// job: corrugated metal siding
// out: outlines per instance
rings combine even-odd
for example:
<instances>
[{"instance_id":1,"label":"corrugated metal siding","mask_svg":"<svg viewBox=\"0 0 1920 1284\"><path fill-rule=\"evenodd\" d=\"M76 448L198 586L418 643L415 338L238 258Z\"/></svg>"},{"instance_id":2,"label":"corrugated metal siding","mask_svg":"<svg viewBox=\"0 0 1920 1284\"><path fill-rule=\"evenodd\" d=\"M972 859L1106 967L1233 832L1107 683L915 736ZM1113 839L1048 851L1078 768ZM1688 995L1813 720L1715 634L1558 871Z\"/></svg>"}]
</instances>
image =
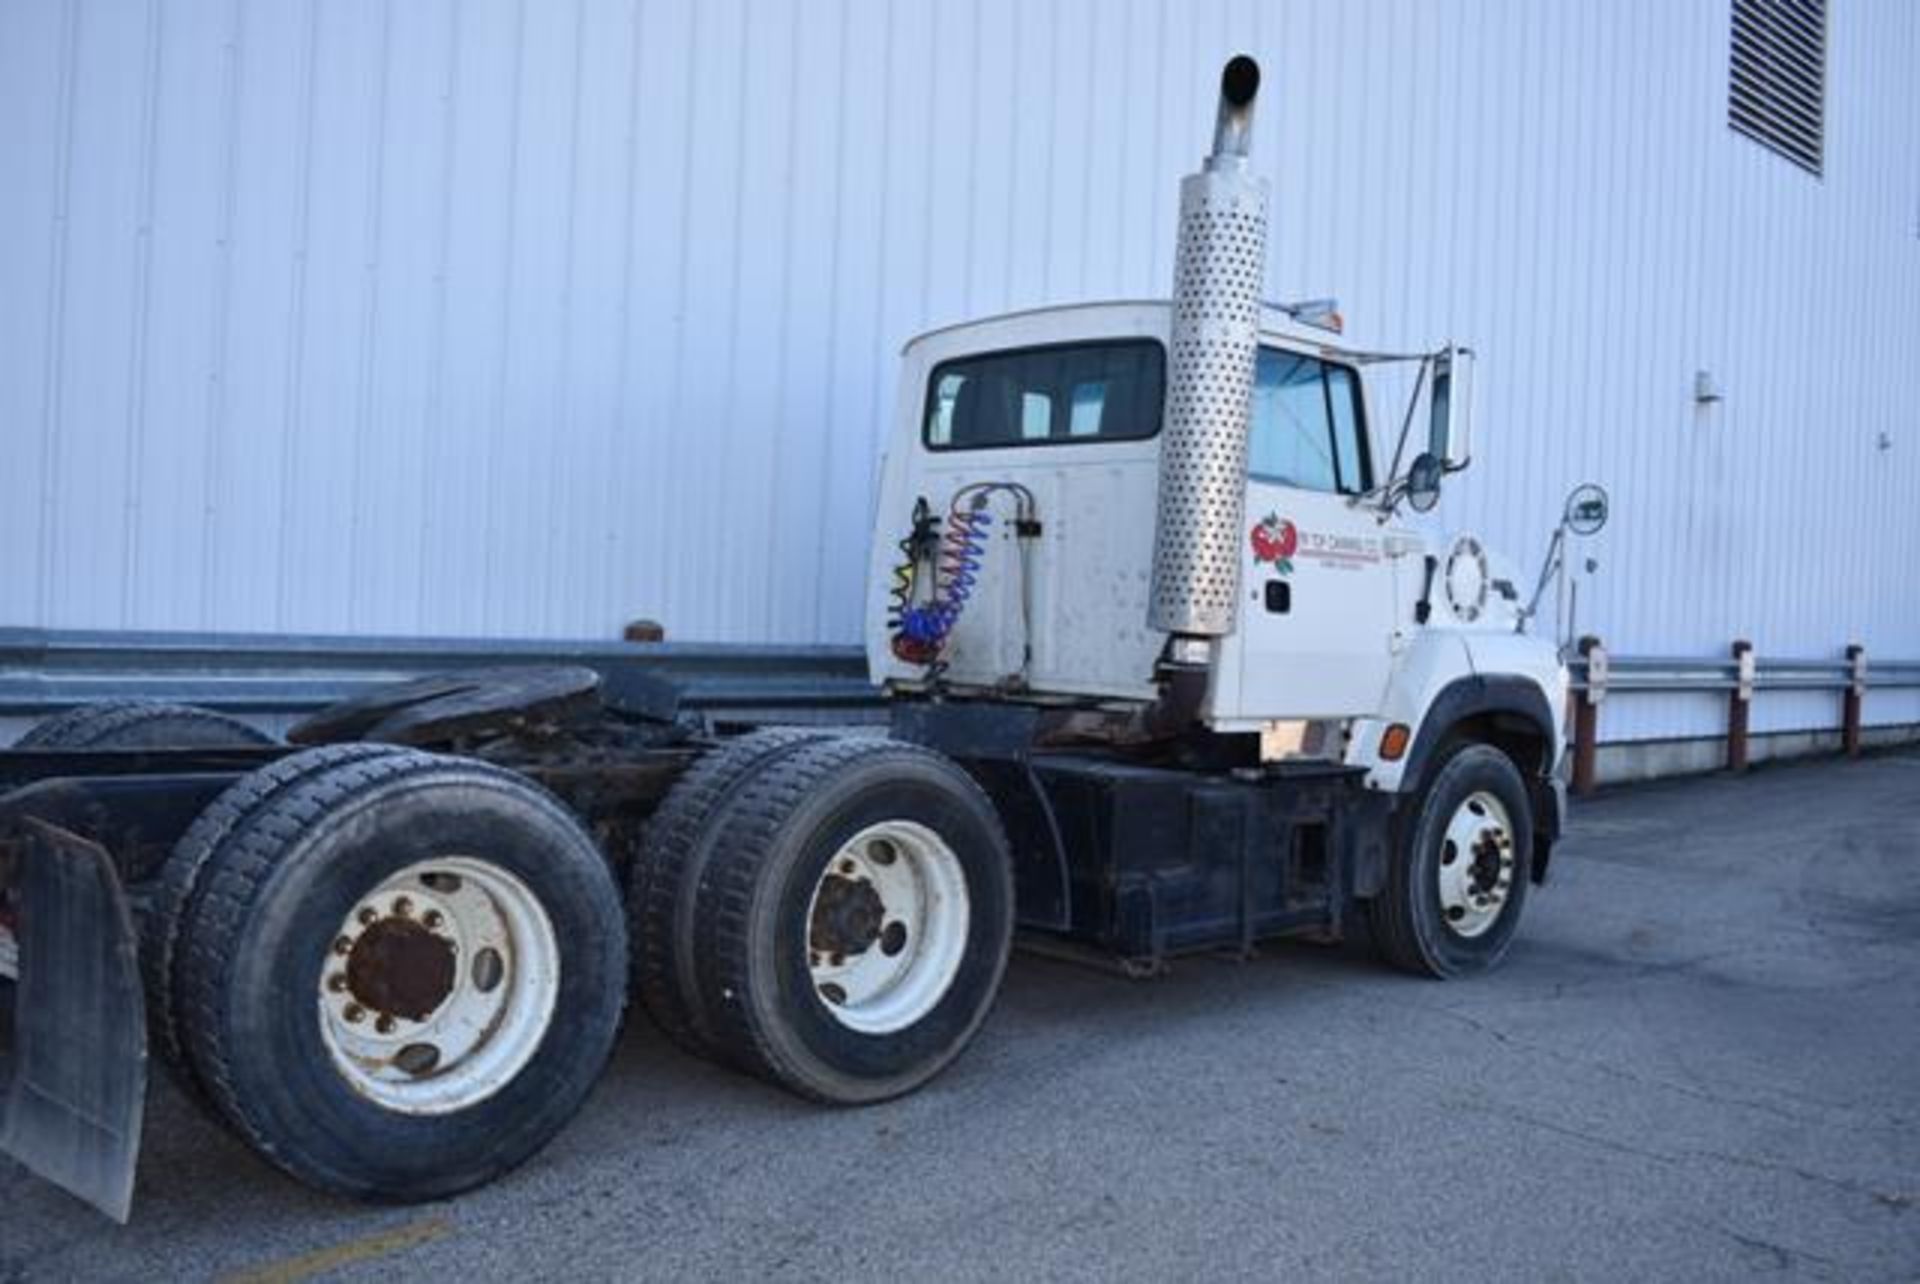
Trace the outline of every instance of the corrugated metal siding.
<instances>
[{"instance_id":1,"label":"corrugated metal siding","mask_svg":"<svg viewBox=\"0 0 1920 1284\"><path fill-rule=\"evenodd\" d=\"M1920 655L1920 361L1920 9L1902 0L1836 2L1831 17L1825 177L1818 180L1727 128L1730 10L1725 0L1576 3L978 3L340 2L14 0L0 14L0 621L61 626L593 635L652 614L681 638L851 641L858 625L871 487L900 340L925 326L1003 308L1167 289L1176 183L1205 147L1218 64L1244 47L1268 68L1255 155L1275 184L1274 296L1339 295L1357 340L1399 347L1461 337L1480 350L1479 458L1442 507L1531 568L1569 484L1600 479L1616 503L1580 620L1624 652L1712 653L1743 633L1767 653L1823 654L1854 638L1880 654ZM1610 736L1711 731L1719 706L1705 699L1611 707ZM1768 700L1755 727L1830 722L1830 700ZM1710 369L1727 400L1696 409L1691 381Z\"/></svg>"}]
</instances>

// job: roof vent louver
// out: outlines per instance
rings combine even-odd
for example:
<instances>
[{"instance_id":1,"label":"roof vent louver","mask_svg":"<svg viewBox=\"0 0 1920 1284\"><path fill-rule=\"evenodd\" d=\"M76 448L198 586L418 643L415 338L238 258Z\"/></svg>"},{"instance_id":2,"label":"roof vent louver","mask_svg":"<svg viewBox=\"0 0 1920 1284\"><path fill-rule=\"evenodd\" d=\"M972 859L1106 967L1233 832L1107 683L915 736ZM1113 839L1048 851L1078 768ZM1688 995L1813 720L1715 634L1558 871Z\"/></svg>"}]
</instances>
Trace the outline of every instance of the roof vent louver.
<instances>
[{"instance_id":1,"label":"roof vent louver","mask_svg":"<svg viewBox=\"0 0 1920 1284\"><path fill-rule=\"evenodd\" d=\"M1728 120L1733 129L1753 139L1816 176L1823 174L1826 52L1826 0L1733 0Z\"/></svg>"}]
</instances>

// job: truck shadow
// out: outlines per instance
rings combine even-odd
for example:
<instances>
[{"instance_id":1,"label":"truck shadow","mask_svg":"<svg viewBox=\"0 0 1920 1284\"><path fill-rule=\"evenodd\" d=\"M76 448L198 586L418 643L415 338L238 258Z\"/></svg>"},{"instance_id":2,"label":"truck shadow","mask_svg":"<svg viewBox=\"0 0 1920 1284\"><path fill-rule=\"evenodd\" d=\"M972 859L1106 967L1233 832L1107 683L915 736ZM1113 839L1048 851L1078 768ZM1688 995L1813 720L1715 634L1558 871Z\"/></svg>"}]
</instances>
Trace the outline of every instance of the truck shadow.
<instances>
[{"instance_id":1,"label":"truck shadow","mask_svg":"<svg viewBox=\"0 0 1920 1284\"><path fill-rule=\"evenodd\" d=\"M1135 980L1093 966L1016 952L999 1001L970 1050L931 1084L909 1097L860 1109L828 1109L682 1052L633 1007L611 1062L581 1116L531 1162L482 1191L409 1210L367 1206L312 1191L275 1170L207 1115L165 1071L155 1067L132 1226L116 1234L130 1243L211 1234L207 1227L249 1217L311 1235L344 1234L431 1212L518 1205L581 1174L621 1182L662 1180L693 1155L670 1162L672 1152L697 1152L700 1163L751 1165L768 1144L793 1144L845 1155L939 1128L956 1113L1037 1100L1082 1074L1097 1075L1104 1064L1142 1058L1142 1046L1182 1028L1279 1020L1308 1029L1322 1010L1376 986L1406 992L1423 986L1378 964L1362 939L1335 946L1277 941L1244 959L1206 955L1177 959L1165 975ZM102 1228L96 1213L21 1174L4 1187L29 1206L29 1221L49 1244L96 1235Z\"/></svg>"}]
</instances>

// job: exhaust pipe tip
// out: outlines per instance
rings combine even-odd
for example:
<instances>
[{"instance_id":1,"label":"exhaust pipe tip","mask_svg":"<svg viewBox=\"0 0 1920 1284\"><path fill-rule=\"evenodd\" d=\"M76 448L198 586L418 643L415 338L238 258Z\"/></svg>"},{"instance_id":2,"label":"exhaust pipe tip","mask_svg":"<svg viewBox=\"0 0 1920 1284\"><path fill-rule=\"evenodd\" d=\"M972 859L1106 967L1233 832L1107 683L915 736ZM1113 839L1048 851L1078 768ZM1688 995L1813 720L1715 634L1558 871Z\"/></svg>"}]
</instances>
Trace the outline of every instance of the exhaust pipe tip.
<instances>
[{"instance_id":1,"label":"exhaust pipe tip","mask_svg":"<svg viewBox=\"0 0 1920 1284\"><path fill-rule=\"evenodd\" d=\"M1240 53L1229 60L1222 71L1213 148L1207 167L1211 169L1245 162L1250 150L1253 106L1261 81L1260 65L1251 57Z\"/></svg>"},{"instance_id":2,"label":"exhaust pipe tip","mask_svg":"<svg viewBox=\"0 0 1920 1284\"><path fill-rule=\"evenodd\" d=\"M1243 109L1252 103L1259 89L1261 72L1257 61L1248 55L1241 54L1232 58L1224 67L1221 79L1221 97L1226 104L1236 109Z\"/></svg>"}]
</instances>

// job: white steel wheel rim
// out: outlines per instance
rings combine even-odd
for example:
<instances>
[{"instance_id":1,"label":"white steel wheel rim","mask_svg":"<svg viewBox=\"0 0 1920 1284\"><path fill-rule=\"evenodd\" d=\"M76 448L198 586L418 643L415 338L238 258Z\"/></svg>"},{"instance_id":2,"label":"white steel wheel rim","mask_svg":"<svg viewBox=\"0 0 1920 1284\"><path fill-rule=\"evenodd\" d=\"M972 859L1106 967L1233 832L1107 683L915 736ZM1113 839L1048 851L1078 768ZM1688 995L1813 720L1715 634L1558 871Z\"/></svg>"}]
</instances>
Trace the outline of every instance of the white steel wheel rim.
<instances>
[{"instance_id":1,"label":"white steel wheel rim","mask_svg":"<svg viewBox=\"0 0 1920 1284\"><path fill-rule=\"evenodd\" d=\"M319 1017L322 1036L334 1066L356 1093L384 1108L411 1115L440 1115L462 1110L490 1098L511 1082L534 1056L553 1021L560 974L558 938L540 901L519 877L497 865L468 857L450 856L413 864L389 876L356 903L329 942L319 981Z\"/></svg>"},{"instance_id":2,"label":"white steel wheel rim","mask_svg":"<svg viewBox=\"0 0 1920 1284\"><path fill-rule=\"evenodd\" d=\"M1444 831L1436 866L1442 920L1453 934L1469 939L1483 935L1497 921L1512 896L1515 862L1512 824L1504 804L1488 791L1475 791L1461 802Z\"/></svg>"},{"instance_id":3,"label":"white steel wheel rim","mask_svg":"<svg viewBox=\"0 0 1920 1284\"><path fill-rule=\"evenodd\" d=\"M950 845L932 829L911 821L895 820L867 826L842 845L827 863L808 901L804 947L814 993L837 1023L866 1035L899 1031L926 1017L947 994L964 958L971 914L964 868Z\"/></svg>"}]
</instances>

